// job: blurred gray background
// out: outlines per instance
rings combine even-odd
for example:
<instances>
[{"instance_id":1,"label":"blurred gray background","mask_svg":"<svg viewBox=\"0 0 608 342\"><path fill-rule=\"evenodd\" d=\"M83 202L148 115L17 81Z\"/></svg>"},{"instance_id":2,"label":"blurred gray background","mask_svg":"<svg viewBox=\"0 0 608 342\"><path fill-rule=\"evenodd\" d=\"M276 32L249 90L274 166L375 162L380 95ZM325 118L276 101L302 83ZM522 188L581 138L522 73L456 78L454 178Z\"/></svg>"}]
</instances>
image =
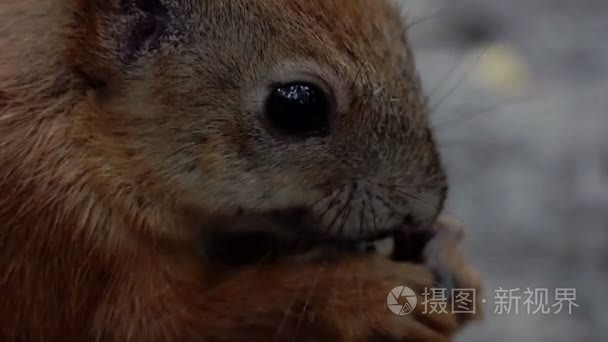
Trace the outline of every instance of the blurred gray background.
<instances>
[{"instance_id":1,"label":"blurred gray background","mask_svg":"<svg viewBox=\"0 0 608 342\"><path fill-rule=\"evenodd\" d=\"M470 327L458 341L608 341L608 137L608 0L403 0L412 23L410 33L418 60L418 67L429 97L433 120L453 184L448 209L468 224L467 251L486 281L486 321ZM577 288L577 305L572 314L528 315L520 300L520 314L495 315L495 289L510 289L543 288L551 290L549 300L553 302L555 288Z\"/></svg>"}]
</instances>

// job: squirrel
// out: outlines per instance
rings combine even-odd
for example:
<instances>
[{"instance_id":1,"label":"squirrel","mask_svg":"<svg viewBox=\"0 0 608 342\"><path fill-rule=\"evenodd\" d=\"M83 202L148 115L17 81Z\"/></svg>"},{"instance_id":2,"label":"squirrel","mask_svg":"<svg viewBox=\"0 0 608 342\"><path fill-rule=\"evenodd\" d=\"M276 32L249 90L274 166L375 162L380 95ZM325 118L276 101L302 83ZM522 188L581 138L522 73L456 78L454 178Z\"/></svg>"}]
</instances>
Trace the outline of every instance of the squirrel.
<instances>
[{"instance_id":1,"label":"squirrel","mask_svg":"<svg viewBox=\"0 0 608 342\"><path fill-rule=\"evenodd\" d=\"M474 316L423 313L420 305L409 315L395 315L387 309L386 297L395 286L407 286L418 294L437 283L437 270L452 276L455 284L479 289L479 279L460 251L458 229L440 219L449 184L427 120L425 103L400 9L390 0L5 0L0 5L0 254L0 340L5 341L323 341L375 341L379 340L450 341ZM397 260L374 253L345 253L333 258L282 258L238 268L219 265L204 250L212 230L228 229L229 224L216 224L219 218L265 217L293 236L314 236L321 240L357 245L425 227L436 232L421 253L423 261Z\"/></svg>"}]
</instances>

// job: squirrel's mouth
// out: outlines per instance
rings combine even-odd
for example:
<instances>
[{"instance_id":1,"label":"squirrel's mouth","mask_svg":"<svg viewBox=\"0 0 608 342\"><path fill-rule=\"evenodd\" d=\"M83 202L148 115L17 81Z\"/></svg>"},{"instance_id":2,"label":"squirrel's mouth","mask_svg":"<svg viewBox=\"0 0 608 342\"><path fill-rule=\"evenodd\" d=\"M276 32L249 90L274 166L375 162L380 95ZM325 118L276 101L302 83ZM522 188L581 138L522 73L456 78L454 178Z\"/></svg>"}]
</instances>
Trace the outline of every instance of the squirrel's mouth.
<instances>
[{"instance_id":1,"label":"squirrel's mouth","mask_svg":"<svg viewBox=\"0 0 608 342\"><path fill-rule=\"evenodd\" d=\"M408 261L417 262L421 261L424 248L432 238L432 231L427 229L404 229L403 225L380 230L376 233L358 237L339 236L324 234L324 230L318 227L313 215L305 209L298 208L287 210L275 211L264 213L241 213L237 218L225 221L205 235L203 249L206 257L231 266L243 266L276 259L311 255L326 257L348 254L381 254L397 261Z\"/></svg>"}]
</instances>

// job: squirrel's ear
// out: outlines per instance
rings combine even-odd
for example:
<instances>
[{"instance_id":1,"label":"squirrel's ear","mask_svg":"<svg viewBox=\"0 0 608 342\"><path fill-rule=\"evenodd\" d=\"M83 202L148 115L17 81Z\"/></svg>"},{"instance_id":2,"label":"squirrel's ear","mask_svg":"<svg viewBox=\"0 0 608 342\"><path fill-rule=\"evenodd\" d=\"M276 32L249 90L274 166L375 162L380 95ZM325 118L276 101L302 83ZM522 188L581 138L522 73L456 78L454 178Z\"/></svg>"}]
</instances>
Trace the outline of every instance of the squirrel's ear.
<instances>
[{"instance_id":1,"label":"squirrel's ear","mask_svg":"<svg viewBox=\"0 0 608 342\"><path fill-rule=\"evenodd\" d=\"M70 60L75 61L78 67L87 74L104 75L111 76L139 57L151 52L160 47L161 39L168 29L170 17L168 7L164 4L165 0L72 0L72 9L73 17L71 21L70 38Z\"/></svg>"}]
</instances>

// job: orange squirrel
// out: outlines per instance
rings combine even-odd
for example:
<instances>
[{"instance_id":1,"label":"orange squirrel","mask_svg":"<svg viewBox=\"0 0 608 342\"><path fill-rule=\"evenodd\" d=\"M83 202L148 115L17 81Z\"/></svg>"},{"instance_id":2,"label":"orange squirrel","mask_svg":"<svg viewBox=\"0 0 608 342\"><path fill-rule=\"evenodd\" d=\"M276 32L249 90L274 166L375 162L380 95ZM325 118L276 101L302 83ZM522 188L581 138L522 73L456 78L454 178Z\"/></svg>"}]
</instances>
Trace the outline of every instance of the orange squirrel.
<instances>
[{"instance_id":1,"label":"orange squirrel","mask_svg":"<svg viewBox=\"0 0 608 342\"><path fill-rule=\"evenodd\" d=\"M389 0L4 0L0 6L0 75L0 341L238 341L242 340L363 341L369 340L448 341L471 317L443 314L425 315L419 308L409 316L393 315L386 306L386 296L394 286L405 285L419 293L435 284L437 268L453 275L458 284L479 287L478 278L461 255L452 224L433 224L441 211L447 190L446 177L427 122L425 107L400 12ZM439 230L423 253L423 262L400 262L372 253L347 253L335 258L281 259L240 268L222 267L200 253L201 243L216 217L244 217L256 214L280 223L281 231L351 244L375 240L419 227L434 227Z\"/></svg>"}]
</instances>

